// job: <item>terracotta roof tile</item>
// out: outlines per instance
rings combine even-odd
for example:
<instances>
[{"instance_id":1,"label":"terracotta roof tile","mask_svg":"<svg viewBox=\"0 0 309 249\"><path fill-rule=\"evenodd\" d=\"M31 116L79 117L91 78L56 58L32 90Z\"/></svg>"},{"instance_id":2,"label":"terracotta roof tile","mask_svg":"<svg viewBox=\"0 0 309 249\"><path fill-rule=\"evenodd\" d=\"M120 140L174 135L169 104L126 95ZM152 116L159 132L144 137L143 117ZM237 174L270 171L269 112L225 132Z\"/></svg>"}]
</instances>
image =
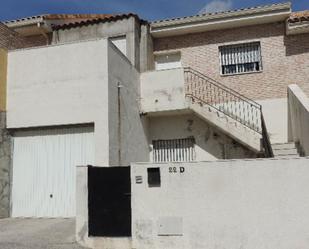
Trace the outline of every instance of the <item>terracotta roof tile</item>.
<instances>
[{"instance_id":1,"label":"terracotta roof tile","mask_svg":"<svg viewBox=\"0 0 309 249\"><path fill-rule=\"evenodd\" d=\"M309 10L304 10L306 11L292 12L289 19L288 20L289 23L295 23L309 21Z\"/></svg>"},{"instance_id":2,"label":"terracotta roof tile","mask_svg":"<svg viewBox=\"0 0 309 249\"><path fill-rule=\"evenodd\" d=\"M89 17L84 20L75 22L68 23L60 25L57 25L53 26L53 30L56 30L69 29L84 26L107 22L112 22L120 20L127 19L131 17L133 17L142 22L146 23L146 21L139 19L139 18L136 14L130 13L126 14L112 15L102 15L104 16L97 15L93 15L94 18ZM74 18L75 17L71 18L74 19Z\"/></svg>"},{"instance_id":3,"label":"terracotta roof tile","mask_svg":"<svg viewBox=\"0 0 309 249\"><path fill-rule=\"evenodd\" d=\"M89 20L90 19L107 18L113 16L112 14L46 14L48 15L43 15L43 18L47 20L54 19L52 20L59 19L85 19Z\"/></svg>"},{"instance_id":4,"label":"terracotta roof tile","mask_svg":"<svg viewBox=\"0 0 309 249\"><path fill-rule=\"evenodd\" d=\"M212 12L208 13L204 13L191 16L182 17L178 17L169 19L157 20L152 22L152 24L157 24L157 23L173 21L182 20L197 17L210 16L214 16L220 14L224 14L235 13L244 11L257 10L262 9L275 7L285 5L291 5L290 2L286 2L282 3L279 3L264 5L257 6L244 8L228 10L226 11Z\"/></svg>"}]
</instances>

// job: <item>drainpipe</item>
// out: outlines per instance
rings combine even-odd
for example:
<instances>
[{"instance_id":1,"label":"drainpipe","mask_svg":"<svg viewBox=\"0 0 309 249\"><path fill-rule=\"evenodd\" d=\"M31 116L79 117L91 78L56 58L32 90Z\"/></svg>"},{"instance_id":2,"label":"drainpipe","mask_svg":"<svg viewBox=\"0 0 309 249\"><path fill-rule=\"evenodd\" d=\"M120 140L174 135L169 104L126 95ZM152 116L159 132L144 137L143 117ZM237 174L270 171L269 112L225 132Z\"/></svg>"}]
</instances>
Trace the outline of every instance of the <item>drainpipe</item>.
<instances>
[{"instance_id":1,"label":"drainpipe","mask_svg":"<svg viewBox=\"0 0 309 249\"><path fill-rule=\"evenodd\" d=\"M120 91L123 86L122 86L119 81L117 85L118 102L118 166L121 166L122 161L121 154L121 122L121 91Z\"/></svg>"}]
</instances>

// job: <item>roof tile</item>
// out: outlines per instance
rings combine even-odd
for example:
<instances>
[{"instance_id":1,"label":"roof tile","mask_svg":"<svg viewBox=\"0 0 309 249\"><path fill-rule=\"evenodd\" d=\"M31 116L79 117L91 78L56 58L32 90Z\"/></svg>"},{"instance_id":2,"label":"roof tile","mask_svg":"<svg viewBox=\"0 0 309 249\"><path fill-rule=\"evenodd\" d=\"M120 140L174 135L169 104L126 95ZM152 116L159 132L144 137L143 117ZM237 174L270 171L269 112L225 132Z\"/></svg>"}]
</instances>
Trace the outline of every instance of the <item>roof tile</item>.
<instances>
[{"instance_id":1,"label":"roof tile","mask_svg":"<svg viewBox=\"0 0 309 249\"><path fill-rule=\"evenodd\" d=\"M69 29L84 26L107 22L112 22L120 20L127 19L131 17L133 17L137 19L141 22L147 23L146 22L146 21L139 19L139 18L136 14L130 13L126 14L112 15L102 15L100 18L100 15L95 16L94 14L93 17L95 18L88 19L90 18L85 18L85 20L74 22L58 25L53 26L53 30L56 30Z\"/></svg>"},{"instance_id":2,"label":"roof tile","mask_svg":"<svg viewBox=\"0 0 309 249\"><path fill-rule=\"evenodd\" d=\"M288 20L289 23L293 23L304 22L309 21L309 10L304 10L306 11L292 12L289 19Z\"/></svg>"}]
</instances>

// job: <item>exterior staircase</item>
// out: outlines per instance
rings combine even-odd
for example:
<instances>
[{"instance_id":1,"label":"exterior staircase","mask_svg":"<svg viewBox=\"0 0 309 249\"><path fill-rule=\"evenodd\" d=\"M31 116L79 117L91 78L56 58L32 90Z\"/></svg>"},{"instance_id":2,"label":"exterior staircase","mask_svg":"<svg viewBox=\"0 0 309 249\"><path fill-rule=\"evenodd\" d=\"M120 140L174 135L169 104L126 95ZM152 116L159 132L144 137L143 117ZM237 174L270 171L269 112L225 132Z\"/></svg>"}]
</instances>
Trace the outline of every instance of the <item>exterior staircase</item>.
<instances>
[{"instance_id":1,"label":"exterior staircase","mask_svg":"<svg viewBox=\"0 0 309 249\"><path fill-rule=\"evenodd\" d=\"M275 143L277 144L272 144L272 147L275 159L276 158L291 158L300 157L300 154L299 154L296 146L295 143Z\"/></svg>"},{"instance_id":2,"label":"exterior staircase","mask_svg":"<svg viewBox=\"0 0 309 249\"><path fill-rule=\"evenodd\" d=\"M185 93L188 103L189 108L201 118L212 124L237 141L265 157L272 157L274 156L265 124L261 105L218 82L191 68L184 68L185 80Z\"/></svg>"}]
</instances>

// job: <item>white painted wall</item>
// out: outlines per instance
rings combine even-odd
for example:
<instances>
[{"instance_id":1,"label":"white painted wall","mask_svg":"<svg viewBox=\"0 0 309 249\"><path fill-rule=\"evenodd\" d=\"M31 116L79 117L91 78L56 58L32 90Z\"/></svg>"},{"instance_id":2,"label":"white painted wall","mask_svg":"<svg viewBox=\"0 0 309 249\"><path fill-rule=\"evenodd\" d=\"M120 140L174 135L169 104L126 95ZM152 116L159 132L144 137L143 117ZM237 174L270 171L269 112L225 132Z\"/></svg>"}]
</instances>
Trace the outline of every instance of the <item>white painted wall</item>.
<instances>
[{"instance_id":1,"label":"white painted wall","mask_svg":"<svg viewBox=\"0 0 309 249\"><path fill-rule=\"evenodd\" d=\"M132 161L149 161L149 150L145 130L139 115L140 78L136 69L124 55L107 39L51 46L42 48L10 52L9 57L8 88L8 128L20 128L78 124L85 123L95 123L95 164L100 166L117 165L127 165ZM118 140L118 102L117 87L118 81L122 86L120 90L121 112L121 155L122 159L119 163L118 156L119 145Z\"/></svg>"},{"instance_id":2,"label":"white painted wall","mask_svg":"<svg viewBox=\"0 0 309 249\"><path fill-rule=\"evenodd\" d=\"M305 94L299 87L299 86L294 84L288 87L288 122L289 125L288 130L288 135L289 141L298 143L300 147L301 151L304 155L309 156L309 98Z\"/></svg>"},{"instance_id":3,"label":"white painted wall","mask_svg":"<svg viewBox=\"0 0 309 249\"><path fill-rule=\"evenodd\" d=\"M184 73L182 67L177 69L173 69L147 72L141 74L141 108L143 112L152 112L167 111L183 109L188 108L185 98L184 85Z\"/></svg>"},{"instance_id":4,"label":"white painted wall","mask_svg":"<svg viewBox=\"0 0 309 249\"><path fill-rule=\"evenodd\" d=\"M141 249L145 248L186 249L205 249L222 248L237 249L241 248L252 249L264 249L269 248L292 249L296 248L307 249L309 237L308 233L309 219L308 213L309 205L309 158L302 159L276 160L241 160L210 162L164 164L133 164L131 174L132 184L133 248ZM147 167L160 167L161 173L161 187L155 187L149 188L147 182ZM181 236L159 236L159 221L164 222L168 217L179 221L174 223L170 220L169 232L181 232ZM135 176L142 176L143 184L135 184ZM169 167L176 167L178 173L169 173ZM185 167L185 172L181 174L178 167Z\"/></svg>"},{"instance_id":5,"label":"white painted wall","mask_svg":"<svg viewBox=\"0 0 309 249\"><path fill-rule=\"evenodd\" d=\"M32 49L13 51L9 53L8 79L7 124L8 128L19 128L76 124L85 123L95 123L95 163L98 165L108 165L108 93L107 40L96 40L91 41L76 43Z\"/></svg>"},{"instance_id":6,"label":"white painted wall","mask_svg":"<svg viewBox=\"0 0 309 249\"><path fill-rule=\"evenodd\" d=\"M126 36L121 36L119 37L114 37L110 38L110 39L115 46L125 55L127 54L127 45Z\"/></svg>"},{"instance_id":7,"label":"white painted wall","mask_svg":"<svg viewBox=\"0 0 309 249\"><path fill-rule=\"evenodd\" d=\"M113 44L109 43L108 52L108 71L109 83L108 94L109 116L108 125L109 123L109 155L110 165L120 166L121 165L128 166L131 162L138 161L149 161L149 148L147 138L147 128L143 123L139 114L140 92L140 81L139 74L133 65L129 61ZM120 86L120 112L121 118L119 123L118 112L118 83ZM118 134L119 124L121 131L121 135L120 144ZM118 155L119 148L121 151L120 160Z\"/></svg>"},{"instance_id":8,"label":"white painted wall","mask_svg":"<svg viewBox=\"0 0 309 249\"><path fill-rule=\"evenodd\" d=\"M151 144L153 140L180 139L194 136L196 144L195 147L197 161L205 160L209 160L209 161L227 158L246 158L255 157L255 154L247 150L242 146L232 140L232 139L225 135L217 129L193 114L188 114L184 115L180 115L153 117L149 117L149 141ZM149 156L151 161L153 158L152 149Z\"/></svg>"},{"instance_id":9,"label":"white painted wall","mask_svg":"<svg viewBox=\"0 0 309 249\"><path fill-rule=\"evenodd\" d=\"M79 27L67 29L62 29L54 31L52 39L52 44L59 44L84 41L91 39L96 39L113 37L126 36L126 54L132 64L139 68L140 60L139 62L140 53L139 49L140 41L139 24L138 26L135 17L131 17L127 19L126 18L112 22L103 22L91 25L87 25Z\"/></svg>"},{"instance_id":10,"label":"white painted wall","mask_svg":"<svg viewBox=\"0 0 309 249\"><path fill-rule=\"evenodd\" d=\"M267 129L270 137L271 143L286 143L287 141L287 126L288 128L287 119L287 98L282 98L280 99L270 99L257 101L258 103L262 105L262 109Z\"/></svg>"}]
</instances>

